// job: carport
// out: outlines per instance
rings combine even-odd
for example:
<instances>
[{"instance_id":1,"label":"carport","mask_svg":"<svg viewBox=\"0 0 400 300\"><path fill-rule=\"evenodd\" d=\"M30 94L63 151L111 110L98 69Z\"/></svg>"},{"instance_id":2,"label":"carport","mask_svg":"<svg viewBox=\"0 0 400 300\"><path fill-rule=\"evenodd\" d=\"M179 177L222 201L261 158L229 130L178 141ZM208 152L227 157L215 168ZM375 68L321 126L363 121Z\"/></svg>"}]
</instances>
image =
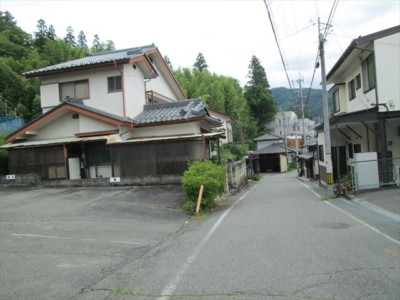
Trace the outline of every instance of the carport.
<instances>
[{"instance_id":1,"label":"carport","mask_svg":"<svg viewBox=\"0 0 400 300\"><path fill-rule=\"evenodd\" d=\"M258 170L262 173L273 172L283 172L287 170L287 155L295 153L295 149L285 145L284 143L274 143L272 144L257 150L252 153L253 156L259 158L255 162L256 166L254 167Z\"/></svg>"}]
</instances>

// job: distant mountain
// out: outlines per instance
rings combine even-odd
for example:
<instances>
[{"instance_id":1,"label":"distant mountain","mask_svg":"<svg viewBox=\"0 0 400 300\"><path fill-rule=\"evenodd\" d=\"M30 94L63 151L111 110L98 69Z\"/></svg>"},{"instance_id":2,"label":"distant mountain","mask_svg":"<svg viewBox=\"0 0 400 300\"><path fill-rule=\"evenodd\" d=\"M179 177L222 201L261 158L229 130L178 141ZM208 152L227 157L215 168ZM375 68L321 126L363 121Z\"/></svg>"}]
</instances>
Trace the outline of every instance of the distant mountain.
<instances>
[{"instance_id":1,"label":"distant mountain","mask_svg":"<svg viewBox=\"0 0 400 300\"><path fill-rule=\"evenodd\" d=\"M295 89L291 90L284 87L278 88L270 88L278 107L278 110L294 111L300 119L302 115L301 112L301 102L298 95L299 93L299 89ZM321 89L307 89L302 90L303 99L305 106L305 116L316 121L316 123L322 122L323 118L322 91ZM332 95L328 92L328 102L331 109L332 106Z\"/></svg>"}]
</instances>

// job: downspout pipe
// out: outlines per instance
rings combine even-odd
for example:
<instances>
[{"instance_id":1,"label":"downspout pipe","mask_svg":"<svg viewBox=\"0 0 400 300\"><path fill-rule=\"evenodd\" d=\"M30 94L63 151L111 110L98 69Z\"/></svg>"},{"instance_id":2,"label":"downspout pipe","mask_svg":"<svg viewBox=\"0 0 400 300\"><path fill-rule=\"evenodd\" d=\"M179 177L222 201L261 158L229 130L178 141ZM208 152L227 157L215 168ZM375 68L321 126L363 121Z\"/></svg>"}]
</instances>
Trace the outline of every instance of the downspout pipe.
<instances>
[{"instance_id":1,"label":"downspout pipe","mask_svg":"<svg viewBox=\"0 0 400 300\"><path fill-rule=\"evenodd\" d=\"M202 135L202 139L203 151L203 161L206 161L206 146L205 137L206 136Z\"/></svg>"},{"instance_id":2,"label":"downspout pipe","mask_svg":"<svg viewBox=\"0 0 400 300\"><path fill-rule=\"evenodd\" d=\"M117 63L115 59L114 62L114 66L121 74L121 82L122 92L123 110L123 117L126 117L126 110L125 93L124 75L124 71L117 67Z\"/></svg>"}]
</instances>

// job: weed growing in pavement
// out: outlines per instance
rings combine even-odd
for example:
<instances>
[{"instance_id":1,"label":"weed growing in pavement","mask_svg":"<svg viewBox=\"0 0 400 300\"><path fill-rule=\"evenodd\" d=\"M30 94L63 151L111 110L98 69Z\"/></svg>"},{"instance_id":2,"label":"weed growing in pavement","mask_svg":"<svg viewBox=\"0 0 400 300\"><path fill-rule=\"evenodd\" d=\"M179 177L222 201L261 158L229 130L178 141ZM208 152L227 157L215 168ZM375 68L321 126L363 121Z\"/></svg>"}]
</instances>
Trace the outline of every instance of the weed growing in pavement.
<instances>
[{"instance_id":1,"label":"weed growing in pavement","mask_svg":"<svg viewBox=\"0 0 400 300\"><path fill-rule=\"evenodd\" d=\"M254 182L255 181L260 181L262 177L262 175L258 174L254 174L252 178Z\"/></svg>"},{"instance_id":2,"label":"weed growing in pavement","mask_svg":"<svg viewBox=\"0 0 400 300\"><path fill-rule=\"evenodd\" d=\"M132 291L123 287L117 287L110 290L111 293L117 295L128 295L137 296L140 294L136 291Z\"/></svg>"},{"instance_id":3,"label":"weed growing in pavement","mask_svg":"<svg viewBox=\"0 0 400 300\"><path fill-rule=\"evenodd\" d=\"M207 213L201 213L194 215L193 220L194 221L198 221L196 222L203 221L207 218Z\"/></svg>"},{"instance_id":4,"label":"weed growing in pavement","mask_svg":"<svg viewBox=\"0 0 400 300\"><path fill-rule=\"evenodd\" d=\"M326 196L322 196L321 200L324 201L330 200L329 199L329 197L325 195Z\"/></svg>"}]
</instances>

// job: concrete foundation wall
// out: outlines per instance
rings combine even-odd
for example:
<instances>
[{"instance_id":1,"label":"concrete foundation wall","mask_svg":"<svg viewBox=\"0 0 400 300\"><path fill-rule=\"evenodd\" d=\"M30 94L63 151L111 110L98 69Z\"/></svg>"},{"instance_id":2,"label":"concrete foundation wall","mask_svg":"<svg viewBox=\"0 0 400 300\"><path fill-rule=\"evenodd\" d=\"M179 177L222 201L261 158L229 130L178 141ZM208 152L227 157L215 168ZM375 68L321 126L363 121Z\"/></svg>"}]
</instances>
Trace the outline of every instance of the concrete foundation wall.
<instances>
[{"instance_id":1,"label":"concrete foundation wall","mask_svg":"<svg viewBox=\"0 0 400 300\"><path fill-rule=\"evenodd\" d=\"M47 187L96 187L119 186L147 186L152 185L156 186L165 185L181 185L181 175L155 175L143 176L121 177L119 182L110 182L110 178L77 179L73 180L68 179L48 180L41 180L37 174L26 174L24 175L16 175L15 179L7 180L5 176L1 176L0 183L3 185L37 185Z\"/></svg>"}]
</instances>

